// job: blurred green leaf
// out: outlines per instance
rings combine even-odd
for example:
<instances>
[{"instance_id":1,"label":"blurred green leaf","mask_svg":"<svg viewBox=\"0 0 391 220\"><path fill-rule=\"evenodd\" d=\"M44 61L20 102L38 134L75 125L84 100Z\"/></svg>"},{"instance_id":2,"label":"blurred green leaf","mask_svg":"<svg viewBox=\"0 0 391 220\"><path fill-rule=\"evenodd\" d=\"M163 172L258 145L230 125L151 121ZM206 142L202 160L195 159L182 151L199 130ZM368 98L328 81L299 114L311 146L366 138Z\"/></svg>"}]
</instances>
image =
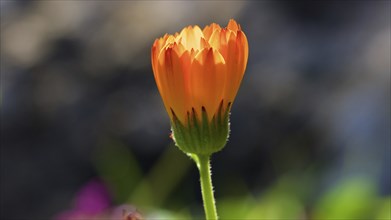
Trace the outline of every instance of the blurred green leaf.
<instances>
[{"instance_id":1,"label":"blurred green leaf","mask_svg":"<svg viewBox=\"0 0 391 220\"><path fill-rule=\"evenodd\" d=\"M248 219L260 219L264 220L271 219L269 220L282 219L301 219L304 214L303 206L297 198L292 196L288 194L281 193L277 191L272 191L261 197L259 202L247 216Z\"/></svg>"},{"instance_id":2,"label":"blurred green leaf","mask_svg":"<svg viewBox=\"0 0 391 220\"><path fill-rule=\"evenodd\" d=\"M181 152L178 148L171 144L160 157L146 177L138 184L136 189L133 193L128 200L128 202L136 202L139 204L147 206L155 206L160 207L166 200L170 194L178 185L182 181L190 167L193 163L190 158Z\"/></svg>"},{"instance_id":3,"label":"blurred green leaf","mask_svg":"<svg viewBox=\"0 0 391 220\"><path fill-rule=\"evenodd\" d=\"M388 197L380 200L376 213L376 220L391 220L391 196Z\"/></svg>"},{"instance_id":4,"label":"blurred green leaf","mask_svg":"<svg viewBox=\"0 0 391 220\"><path fill-rule=\"evenodd\" d=\"M373 210L375 205L376 199L376 187L373 182L369 181L368 179L356 178L351 178L353 179L348 179L342 182L325 194L318 204L315 209L314 215L314 219L373 219Z\"/></svg>"},{"instance_id":5,"label":"blurred green leaf","mask_svg":"<svg viewBox=\"0 0 391 220\"><path fill-rule=\"evenodd\" d=\"M280 177L274 185L272 189L273 193L288 195L289 197L293 197L301 201L301 203L305 203L311 196L314 193L315 189L314 185L314 181L310 174L306 173L301 173L294 172L286 174L285 174Z\"/></svg>"},{"instance_id":6,"label":"blurred green leaf","mask_svg":"<svg viewBox=\"0 0 391 220\"><path fill-rule=\"evenodd\" d=\"M118 141L112 140L103 142L103 144L99 146L94 158L95 165L100 175L107 184L114 195L116 203L121 203L125 202L130 194L141 180L142 174L139 164L130 150L130 149Z\"/></svg>"},{"instance_id":7,"label":"blurred green leaf","mask_svg":"<svg viewBox=\"0 0 391 220\"><path fill-rule=\"evenodd\" d=\"M217 207L218 213L221 219L242 219L247 218L249 212L254 208L255 204L255 200L251 198L248 196L242 196L244 197L239 197L225 198L217 201Z\"/></svg>"}]
</instances>

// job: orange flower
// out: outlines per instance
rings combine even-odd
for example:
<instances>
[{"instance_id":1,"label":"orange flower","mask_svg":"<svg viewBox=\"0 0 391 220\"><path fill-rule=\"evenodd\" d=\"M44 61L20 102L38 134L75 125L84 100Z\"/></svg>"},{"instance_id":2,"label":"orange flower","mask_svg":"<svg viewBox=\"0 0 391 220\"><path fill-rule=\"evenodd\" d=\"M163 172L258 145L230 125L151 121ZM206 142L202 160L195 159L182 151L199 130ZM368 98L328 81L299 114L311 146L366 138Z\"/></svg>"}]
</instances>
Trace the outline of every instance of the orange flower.
<instances>
[{"instance_id":1,"label":"orange flower","mask_svg":"<svg viewBox=\"0 0 391 220\"><path fill-rule=\"evenodd\" d=\"M173 131L172 137L178 147L187 153L209 155L220 150L225 146L229 132L229 112L242 80L248 59L248 45L247 38L237 23L232 18L226 28L222 28L217 24L213 23L202 30L197 26L188 26L179 33L172 35L166 35L160 39L156 39L152 47L151 60L155 79L166 109L170 117Z\"/></svg>"},{"instance_id":2,"label":"orange flower","mask_svg":"<svg viewBox=\"0 0 391 220\"><path fill-rule=\"evenodd\" d=\"M195 113L197 118L201 118L202 109L205 109L209 121L220 111L229 111L229 106L233 102L239 88L246 67L248 56L248 44L247 39L240 26L232 18L226 28L222 28L217 24L213 23L201 30L199 26L189 26L185 28L179 33L172 35L166 35L160 39L156 39L153 45L151 57L153 70L156 82L164 103L166 109L172 121L175 115L183 125L188 125L188 114Z\"/></svg>"}]
</instances>

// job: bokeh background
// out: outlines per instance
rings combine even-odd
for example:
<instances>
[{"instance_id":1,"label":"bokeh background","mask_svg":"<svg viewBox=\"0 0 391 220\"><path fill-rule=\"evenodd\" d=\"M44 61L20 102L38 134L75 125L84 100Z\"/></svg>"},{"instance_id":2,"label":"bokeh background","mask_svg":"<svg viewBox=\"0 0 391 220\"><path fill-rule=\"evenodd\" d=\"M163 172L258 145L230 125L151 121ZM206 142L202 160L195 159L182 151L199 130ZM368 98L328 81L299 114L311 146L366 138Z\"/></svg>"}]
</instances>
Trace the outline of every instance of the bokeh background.
<instances>
[{"instance_id":1,"label":"bokeh background","mask_svg":"<svg viewBox=\"0 0 391 220\"><path fill-rule=\"evenodd\" d=\"M167 33L176 33L189 24L202 26L215 22L225 26L231 17L240 23L248 38L250 51L247 70L232 110L230 139L225 149L213 156L212 164L215 193L219 215L227 219L390 219L391 186L390 141L390 1L126 1L1 1L1 219L8 220L38 220L55 219L64 212L79 212L86 219L107 214L127 203L127 212L140 214L148 218L203 218L203 211L196 166L171 143L169 120L155 84L150 62L150 48L155 39Z\"/></svg>"}]
</instances>

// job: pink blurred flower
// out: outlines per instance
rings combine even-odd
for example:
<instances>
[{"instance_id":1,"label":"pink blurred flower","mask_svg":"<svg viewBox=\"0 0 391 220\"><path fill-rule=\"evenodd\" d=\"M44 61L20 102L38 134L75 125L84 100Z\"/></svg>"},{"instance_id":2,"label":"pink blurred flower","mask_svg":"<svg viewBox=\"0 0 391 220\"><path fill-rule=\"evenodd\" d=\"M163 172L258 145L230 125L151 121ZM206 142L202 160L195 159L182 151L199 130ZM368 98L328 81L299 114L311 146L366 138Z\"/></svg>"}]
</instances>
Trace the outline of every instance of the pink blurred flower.
<instances>
[{"instance_id":1,"label":"pink blurred flower","mask_svg":"<svg viewBox=\"0 0 391 220\"><path fill-rule=\"evenodd\" d=\"M77 219L84 220L95 219L102 216L103 214L107 212L110 207L111 201L110 195L105 185L100 181L96 180L92 180L82 187L75 197L74 205L72 209L63 212L55 216L54 220L79 220Z\"/></svg>"},{"instance_id":2,"label":"pink blurred flower","mask_svg":"<svg viewBox=\"0 0 391 220\"><path fill-rule=\"evenodd\" d=\"M80 191L76 194L74 202L74 206L69 210L62 212L54 217L53 220L142 220L141 214L137 211L135 207L127 204L122 205L113 207L111 202L111 198L109 193L105 185L100 181L96 180L92 180L82 187Z\"/></svg>"}]
</instances>

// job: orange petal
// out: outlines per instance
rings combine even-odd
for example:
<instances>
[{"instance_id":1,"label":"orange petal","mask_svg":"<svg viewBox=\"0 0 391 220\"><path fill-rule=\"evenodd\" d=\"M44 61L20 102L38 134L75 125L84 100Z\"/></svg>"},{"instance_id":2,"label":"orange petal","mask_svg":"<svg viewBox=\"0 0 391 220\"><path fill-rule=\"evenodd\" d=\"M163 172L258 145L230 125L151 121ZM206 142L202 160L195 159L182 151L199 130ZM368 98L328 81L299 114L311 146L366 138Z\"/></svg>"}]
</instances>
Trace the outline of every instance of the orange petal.
<instances>
[{"instance_id":1,"label":"orange petal","mask_svg":"<svg viewBox=\"0 0 391 220\"><path fill-rule=\"evenodd\" d=\"M188 51L186 49L182 44L183 43L178 42L180 43L175 43L173 47L174 51L179 55L177 56L181 56L184 52Z\"/></svg>"},{"instance_id":2,"label":"orange petal","mask_svg":"<svg viewBox=\"0 0 391 220\"><path fill-rule=\"evenodd\" d=\"M229 42L228 40L227 47L227 54L226 58L227 72L227 88L226 86L224 97L225 101L230 102L232 103L236 95L239 86L238 81L240 81L243 74L241 72L241 68L239 68L239 65L240 59L239 59L241 51L237 43L237 38L234 33L230 33Z\"/></svg>"},{"instance_id":3,"label":"orange petal","mask_svg":"<svg viewBox=\"0 0 391 220\"><path fill-rule=\"evenodd\" d=\"M191 98L193 101L192 105L195 107L197 113L200 114L202 107L205 107L210 121L218 109L220 103L223 96L224 92L226 77L226 70L224 58L222 56L217 50L209 49L204 49L197 54L193 62L191 67L190 80L190 84Z\"/></svg>"},{"instance_id":4,"label":"orange petal","mask_svg":"<svg viewBox=\"0 0 391 220\"><path fill-rule=\"evenodd\" d=\"M218 29L216 29L212 34L209 39L208 42L214 49L219 49L220 47L220 30Z\"/></svg>"},{"instance_id":5,"label":"orange petal","mask_svg":"<svg viewBox=\"0 0 391 220\"><path fill-rule=\"evenodd\" d=\"M221 28L218 24L214 23L210 24L212 25L207 26L203 29L203 33L206 40L208 41L210 37L215 30L220 30Z\"/></svg>"},{"instance_id":6,"label":"orange petal","mask_svg":"<svg viewBox=\"0 0 391 220\"><path fill-rule=\"evenodd\" d=\"M181 38L181 42L186 49L189 50L192 48L199 50L201 48L200 45L200 39L204 37L202 30L197 25L193 27L191 26L188 27L183 29L180 34L177 38Z\"/></svg>"},{"instance_id":7,"label":"orange petal","mask_svg":"<svg viewBox=\"0 0 391 220\"><path fill-rule=\"evenodd\" d=\"M228 29L233 31L236 32L239 30L240 30L238 25L234 19L230 19L230 20L227 26Z\"/></svg>"},{"instance_id":8,"label":"orange petal","mask_svg":"<svg viewBox=\"0 0 391 220\"><path fill-rule=\"evenodd\" d=\"M249 50L248 43L246 35L242 31L238 31L237 36L237 47L240 48L241 52L240 54L242 55L240 58L240 64L239 64L241 68L240 71L243 75L245 71L247 65L248 57Z\"/></svg>"},{"instance_id":9,"label":"orange petal","mask_svg":"<svg viewBox=\"0 0 391 220\"><path fill-rule=\"evenodd\" d=\"M172 119L171 108L175 113L181 122L186 122L186 112L189 107L188 103L189 79L188 80L190 69L190 57L188 52L183 53L180 57L176 52L174 48L168 48L159 55L157 69L158 74L155 74L156 78L160 85L160 89L159 90L163 99L166 109Z\"/></svg>"},{"instance_id":10,"label":"orange petal","mask_svg":"<svg viewBox=\"0 0 391 220\"><path fill-rule=\"evenodd\" d=\"M220 32L220 44L219 51L224 58L228 57L227 56L228 51L227 48L227 37L228 39L227 35L231 32L226 29L222 29Z\"/></svg>"},{"instance_id":11,"label":"orange petal","mask_svg":"<svg viewBox=\"0 0 391 220\"><path fill-rule=\"evenodd\" d=\"M210 47L209 43L204 39L206 38L201 38L200 41L200 47L203 48L209 48Z\"/></svg>"}]
</instances>

